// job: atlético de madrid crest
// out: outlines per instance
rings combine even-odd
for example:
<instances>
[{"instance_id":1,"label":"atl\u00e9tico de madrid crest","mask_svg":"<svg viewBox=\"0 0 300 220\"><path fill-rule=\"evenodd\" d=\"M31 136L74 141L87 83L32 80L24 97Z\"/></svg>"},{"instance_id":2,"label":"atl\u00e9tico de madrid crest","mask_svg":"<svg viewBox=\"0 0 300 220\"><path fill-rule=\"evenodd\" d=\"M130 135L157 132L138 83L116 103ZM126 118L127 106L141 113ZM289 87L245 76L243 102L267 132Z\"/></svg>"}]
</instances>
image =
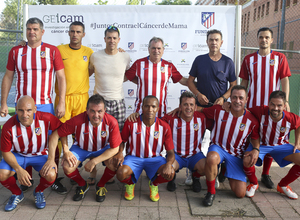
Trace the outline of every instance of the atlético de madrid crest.
<instances>
[{"instance_id":1,"label":"atl\u00e9tico de madrid crest","mask_svg":"<svg viewBox=\"0 0 300 220\"><path fill-rule=\"evenodd\" d=\"M157 139L159 138L160 134L160 132L158 131L154 131L154 138Z\"/></svg>"},{"instance_id":2,"label":"atl\u00e9tico de madrid crest","mask_svg":"<svg viewBox=\"0 0 300 220\"><path fill-rule=\"evenodd\" d=\"M35 134L39 136L41 133L42 132L41 127L37 127L36 129L35 127Z\"/></svg>"},{"instance_id":3,"label":"atl\u00e9tico de madrid crest","mask_svg":"<svg viewBox=\"0 0 300 220\"><path fill-rule=\"evenodd\" d=\"M246 127L246 124L241 123L239 129L240 131L244 131Z\"/></svg>"}]
</instances>

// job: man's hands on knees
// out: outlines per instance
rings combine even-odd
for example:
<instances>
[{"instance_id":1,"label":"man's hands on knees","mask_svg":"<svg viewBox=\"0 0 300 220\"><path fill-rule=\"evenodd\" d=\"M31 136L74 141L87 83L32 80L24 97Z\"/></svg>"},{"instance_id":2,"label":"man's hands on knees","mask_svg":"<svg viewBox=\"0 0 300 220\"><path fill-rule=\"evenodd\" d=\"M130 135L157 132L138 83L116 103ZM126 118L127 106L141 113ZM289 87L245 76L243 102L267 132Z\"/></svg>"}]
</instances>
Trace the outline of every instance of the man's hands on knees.
<instances>
[{"instance_id":1,"label":"man's hands on knees","mask_svg":"<svg viewBox=\"0 0 300 220\"><path fill-rule=\"evenodd\" d=\"M166 163L163 168L161 175L164 178L168 180L171 180L173 177L175 173L174 168L173 168L171 163Z\"/></svg>"},{"instance_id":2,"label":"man's hands on knees","mask_svg":"<svg viewBox=\"0 0 300 220\"><path fill-rule=\"evenodd\" d=\"M113 158L113 163L116 170L118 169L118 167L123 165L124 159L123 152L120 152L116 154Z\"/></svg>"},{"instance_id":3,"label":"man's hands on knees","mask_svg":"<svg viewBox=\"0 0 300 220\"><path fill-rule=\"evenodd\" d=\"M86 163L84 167L86 169L84 170L88 172L92 172L92 171L97 164L96 164L94 159L89 160L87 163Z\"/></svg>"},{"instance_id":4,"label":"man's hands on knees","mask_svg":"<svg viewBox=\"0 0 300 220\"><path fill-rule=\"evenodd\" d=\"M22 168L15 173L17 173L17 177L20 184L23 185L27 186L31 186L31 184L30 180L32 179L28 172L24 169Z\"/></svg>"},{"instance_id":5,"label":"man's hands on knees","mask_svg":"<svg viewBox=\"0 0 300 220\"><path fill-rule=\"evenodd\" d=\"M244 154L244 158L243 160L244 166L249 167L251 167L255 165L259 155L259 151L258 151L254 149L251 151L246 151Z\"/></svg>"},{"instance_id":6,"label":"man's hands on knees","mask_svg":"<svg viewBox=\"0 0 300 220\"><path fill-rule=\"evenodd\" d=\"M77 165L77 161L78 161L75 155L70 151L65 151L63 155L63 158L62 162L65 161L67 161L70 167L75 167Z\"/></svg>"},{"instance_id":7,"label":"man's hands on knees","mask_svg":"<svg viewBox=\"0 0 300 220\"><path fill-rule=\"evenodd\" d=\"M40 170L41 175L45 177L46 176L54 169L55 173L57 173L57 166L54 160L47 160L43 167L42 166L41 172Z\"/></svg>"}]
</instances>

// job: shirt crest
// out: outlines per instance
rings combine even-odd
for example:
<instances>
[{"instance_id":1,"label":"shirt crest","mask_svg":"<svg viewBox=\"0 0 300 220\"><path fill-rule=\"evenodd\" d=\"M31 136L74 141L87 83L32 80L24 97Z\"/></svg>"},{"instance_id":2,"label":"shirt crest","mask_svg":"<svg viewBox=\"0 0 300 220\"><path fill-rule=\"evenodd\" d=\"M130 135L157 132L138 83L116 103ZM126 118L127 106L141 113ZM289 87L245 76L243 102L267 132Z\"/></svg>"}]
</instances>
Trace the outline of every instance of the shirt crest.
<instances>
[{"instance_id":1,"label":"shirt crest","mask_svg":"<svg viewBox=\"0 0 300 220\"><path fill-rule=\"evenodd\" d=\"M285 133L286 129L286 127L280 127L280 131L281 133Z\"/></svg>"},{"instance_id":2,"label":"shirt crest","mask_svg":"<svg viewBox=\"0 0 300 220\"><path fill-rule=\"evenodd\" d=\"M239 127L240 132L241 131L244 131L246 127L246 124L242 123L241 123Z\"/></svg>"},{"instance_id":3,"label":"shirt crest","mask_svg":"<svg viewBox=\"0 0 300 220\"><path fill-rule=\"evenodd\" d=\"M101 137L104 138L107 136L107 131L101 131Z\"/></svg>"},{"instance_id":4,"label":"shirt crest","mask_svg":"<svg viewBox=\"0 0 300 220\"><path fill-rule=\"evenodd\" d=\"M194 126L193 126L195 131L198 131L199 129L199 124L197 123L195 123Z\"/></svg>"},{"instance_id":5,"label":"shirt crest","mask_svg":"<svg viewBox=\"0 0 300 220\"><path fill-rule=\"evenodd\" d=\"M40 57L43 58L47 57L46 56L46 52L45 51L41 51L40 53Z\"/></svg>"},{"instance_id":6,"label":"shirt crest","mask_svg":"<svg viewBox=\"0 0 300 220\"><path fill-rule=\"evenodd\" d=\"M35 134L39 136L41 133L42 132L41 127L37 127L36 129L35 127Z\"/></svg>"},{"instance_id":7,"label":"shirt crest","mask_svg":"<svg viewBox=\"0 0 300 220\"><path fill-rule=\"evenodd\" d=\"M157 139L159 138L160 134L160 132L158 131L154 131L154 138Z\"/></svg>"}]
</instances>

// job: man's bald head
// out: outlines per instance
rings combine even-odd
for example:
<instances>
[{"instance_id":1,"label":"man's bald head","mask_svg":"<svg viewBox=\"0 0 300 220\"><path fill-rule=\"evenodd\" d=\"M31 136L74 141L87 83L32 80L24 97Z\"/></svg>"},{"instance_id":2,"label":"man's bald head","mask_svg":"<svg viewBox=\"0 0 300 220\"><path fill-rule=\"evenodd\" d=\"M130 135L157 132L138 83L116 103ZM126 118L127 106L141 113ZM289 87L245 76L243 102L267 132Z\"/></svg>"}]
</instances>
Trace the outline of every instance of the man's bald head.
<instances>
[{"instance_id":1,"label":"man's bald head","mask_svg":"<svg viewBox=\"0 0 300 220\"><path fill-rule=\"evenodd\" d=\"M27 127L31 125L33 121L34 115L35 112L36 114L36 108L34 100L32 97L25 95L27 96L22 96L17 102L17 109L16 109L19 121L21 122L21 124Z\"/></svg>"}]
</instances>

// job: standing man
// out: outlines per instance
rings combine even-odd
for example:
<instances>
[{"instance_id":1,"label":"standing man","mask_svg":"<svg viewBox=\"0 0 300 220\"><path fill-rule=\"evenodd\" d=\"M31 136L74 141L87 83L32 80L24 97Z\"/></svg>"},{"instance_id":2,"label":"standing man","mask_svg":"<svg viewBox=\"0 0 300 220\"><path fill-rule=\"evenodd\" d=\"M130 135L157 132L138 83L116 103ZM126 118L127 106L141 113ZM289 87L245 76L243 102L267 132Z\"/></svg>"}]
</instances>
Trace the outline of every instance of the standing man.
<instances>
[{"instance_id":1,"label":"standing man","mask_svg":"<svg viewBox=\"0 0 300 220\"><path fill-rule=\"evenodd\" d=\"M221 53L220 50L223 42L222 37L222 33L218 30L213 29L207 32L207 43L209 50L208 54L201 55L197 57L194 61L191 69L189 75L188 82L188 86L191 91L195 94L198 102L197 104L203 107L207 107L218 104L221 105L229 98L232 87L237 84L236 82L235 69L233 61L228 57ZM193 83L197 77L197 86ZM228 89L228 83L230 84Z\"/></svg>"},{"instance_id":2,"label":"standing man","mask_svg":"<svg viewBox=\"0 0 300 220\"><path fill-rule=\"evenodd\" d=\"M201 185L199 181L200 176L204 176L205 157L201 150L202 139L206 128L206 119L204 114L196 111L197 107L196 103L196 99L193 93L189 92L184 92L180 97L179 112L174 117L166 113L161 119L165 121L170 125L173 139L175 155L175 160L173 164L174 170L177 172L184 167L190 168L189 170L193 171L192 176L193 183L192 184L192 188L194 192L201 192ZM167 185L167 191L176 191L176 186L175 181L176 173L174 177Z\"/></svg>"},{"instance_id":3,"label":"standing man","mask_svg":"<svg viewBox=\"0 0 300 220\"><path fill-rule=\"evenodd\" d=\"M294 165L285 177L281 179L277 186L277 191L284 194L291 199L297 199L298 195L294 192L292 190L289 184L296 180L300 175L300 122L300 117L292 113L285 111L286 107L286 94L282 91L273 91L270 96L268 106L253 107L249 109L254 116L260 121L260 147L256 149L250 145L247 150L244 156L244 160L248 158L248 154L253 150L255 150L259 153L256 165L261 166L264 158L266 154L270 154L273 157L280 167L284 167L291 163L294 163ZM247 188L246 196L253 197L258 187L257 177L255 175L255 166L253 166L248 168L244 167L245 172L250 182ZM289 144L288 139L289 132L295 129L295 146Z\"/></svg>"},{"instance_id":4,"label":"standing man","mask_svg":"<svg viewBox=\"0 0 300 220\"><path fill-rule=\"evenodd\" d=\"M16 92L15 103L22 95L30 95L34 100L38 111L47 112L54 114L59 118L63 117L65 113L65 105L66 83L63 64L60 52L55 46L42 42L42 37L45 31L43 28L43 24L41 20L37 18L30 18L26 24L26 34L28 42L26 46L17 46L12 48L9 54L6 72L2 80L1 95L1 104L0 113L2 117L6 116L8 112L7 101L8 94L13 81L15 71L17 75L16 88ZM52 99L55 77L57 82L59 92L58 101L55 112ZM29 188L25 186L21 188L25 191ZM27 171L32 175L31 167ZM57 158L59 154L57 150Z\"/></svg>"},{"instance_id":5,"label":"standing man","mask_svg":"<svg viewBox=\"0 0 300 220\"><path fill-rule=\"evenodd\" d=\"M105 100L101 95L95 94L89 98L85 112L78 115L65 122L54 134L57 142L58 137L65 137L70 134L75 134L75 141L70 149L64 140L63 142L64 161L63 166L66 176L75 181L78 185L76 192L72 199L75 201L79 201L83 199L85 194L89 189L89 185L81 176L77 168L80 164L88 158L93 158L87 162L84 167L87 172L91 172L98 163L103 162L105 163L106 167L103 175L96 187L96 202L103 202L105 199L105 194L107 191L105 187L106 182L114 176L116 172L112 162L112 157L119 151L119 146L122 142L119 129L118 124L115 118L105 112Z\"/></svg>"},{"instance_id":6,"label":"standing man","mask_svg":"<svg viewBox=\"0 0 300 220\"><path fill-rule=\"evenodd\" d=\"M288 100L289 100L289 78L291 75L287 60L284 54L271 50L271 45L273 41L273 31L267 27L263 27L258 30L257 34L259 47L258 51L248 55L245 57L241 67L239 77L242 78L241 85L247 88L249 83L248 95L249 99L248 98L247 108L258 106L268 105L269 95L276 90L280 90L280 83L281 85L282 91L286 93L287 100L286 101L286 110L290 111ZM263 170L262 173L261 180L267 188L274 188L274 184L269 176L269 172L273 159L268 153L264 158Z\"/></svg>"},{"instance_id":7,"label":"standing man","mask_svg":"<svg viewBox=\"0 0 300 220\"><path fill-rule=\"evenodd\" d=\"M237 85L232 88L230 97L231 101L231 107L229 112L225 112L220 105L215 105L209 108L204 108L203 112L208 119L214 119L214 125L211 137L211 144L208 151L205 167L206 183L208 188L207 193L203 201L203 206L211 206L215 197L215 181L218 171L218 165L224 161L225 161L226 171L225 176L229 179L230 187L237 197L242 198L245 196L246 190L246 176L243 169L243 159L242 161L243 154L247 146L245 146L249 136L251 138L251 142L254 147L259 148L259 125L257 119L248 111L244 107L247 101L247 92L244 86ZM254 149L254 154L250 154L249 166L253 166L256 161L258 153Z\"/></svg>"},{"instance_id":8,"label":"standing man","mask_svg":"<svg viewBox=\"0 0 300 220\"><path fill-rule=\"evenodd\" d=\"M114 26L109 26L105 31L105 35L104 40L106 44L106 49L98 51L92 54L89 67L91 71L95 73L95 83L94 94L98 93L103 96L106 102L107 113L111 115L117 119L119 126L121 132L124 125L126 113L126 108L125 104L123 87L124 77L125 72L130 66L130 58L128 53L118 51L118 44L120 41L120 33L118 28Z\"/></svg>"},{"instance_id":9,"label":"standing man","mask_svg":"<svg viewBox=\"0 0 300 220\"><path fill-rule=\"evenodd\" d=\"M162 39L157 37L153 37L149 42L148 50L149 52L149 56L138 60L134 62L130 69L126 71L125 76L131 81L137 81L137 99L135 103L135 112L142 113L142 102L144 98L149 95L152 95L157 97L159 101L158 117L163 117L167 110L167 98L168 83L170 78L172 78L173 82L176 83L178 82L183 85L187 86L187 79L183 77L177 70L175 66L171 63L167 61L162 59L164 51L164 43Z\"/></svg>"},{"instance_id":10,"label":"standing man","mask_svg":"<svg viewBox=\"0 0 300 220\"><path fill-rule=\"evenodd\" d=\"M78 21L75 21L70 24L68 33L70 38L70 43L68 44L58 46L59 51L60 51L65 68L66 86L66 108L65 115L60 119L63 123L75 116L85 111L87 102L89 98L89 76L93 74L93 72L89 70L89 63L93 50L88 47L82 45L82 40L85 35L85 27L83 23ZM59 181L56 181L51 188L61 194L67 191L66 190ZM55 106L57 106L59 102L58 93L59 95L58 82L55 86L56 97L55 102ZM62 145L60 141L58 142L59 154L61 156ZM94 180L90 176L89 180ZM56 158L57 160L60 158Z\"/></svg>"},{"instance_id":11,"label":"standing man","mask_svg":"<svg viewBox=\"0 0 300 220\"><path fill-rule=\"evenodd\" d=\"M174 176L175 172L172 166L175 160L174 149L170 127L167 123L156 117L158 111L159 101L155 96L147 96L143 99L142 108L143 114L139 117L137 121L133 122L126 121L122 134L122 139L123 143L118 154L115 157L120 165L117 171L117 179L126 184L125 200L132 200L134 197L134 192L135 184L144 169L149 179L150 199L155 202L159 200L158 185L159 184L170 181ZM125 158L123 156L123 148L125 143L127 143L127 154ZM167 158L162 157L161 154L164 145L167 153Z\"/></svg>"},{"instance_id":12,"label":"standing man","mask_svg":"<svg viewBox=\"0 0 300 220\"><path fill-rule=\"evenodd\" d=\"M52 185L56 178L57 166L54 161L54 157L56 146L49 148L49 158L48 155L48 131L50 130L54 131L62 124L53 114L36 111L37 107L35 106L34 99L26 95L17 100L16 114L7 121L3 127L1 138L1 148L3 159L0 164L0 181L3 186L12 192L12 195L5 207L5 211L11 211L15 209L18 203L24 199L24 195L22 191L17 185L14 175L17 175L19 183L26 186L31 186L31 175L24 169L28 166L33 166L35 170L39 172L40 176L40 182L33 192L35 199L35 204L38 209L43 209L46 205L45 198L43 192L46 188Z\"/></svg>"}]
</instances>

